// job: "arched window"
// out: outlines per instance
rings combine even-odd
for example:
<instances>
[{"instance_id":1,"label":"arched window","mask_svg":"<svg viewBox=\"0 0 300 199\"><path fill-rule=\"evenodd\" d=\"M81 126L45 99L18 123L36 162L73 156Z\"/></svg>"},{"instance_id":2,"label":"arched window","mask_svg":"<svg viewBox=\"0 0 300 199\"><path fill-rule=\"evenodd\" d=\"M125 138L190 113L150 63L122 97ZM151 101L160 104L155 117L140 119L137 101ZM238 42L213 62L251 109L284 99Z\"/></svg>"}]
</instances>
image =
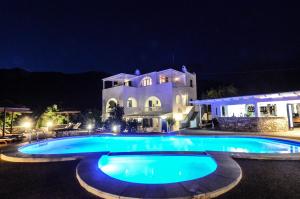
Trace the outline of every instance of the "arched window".
<instances>
[{"instance_id":1,"label":"arched window","mask_svg":"<svg viewBox=\"0 0 300 199\"><path fill-rule=\"evenodd\" d=\"M113 108L117 106L118 103L116 99L114 98L109 98L111 99L107 100L106 107L106 112L110 112Z\"/></svg>"},{"instance_id":2,"label":"arched window","mask_svg":"<svg viewBox=\"0 0 300 199\"><path fill-rule=\"evenodd\" d=\"M155 96L152 96L148 98L147 99L145 103L145 111L157 111L159 110L161 106L161 102L159 98Z\"/></svg>"},{"instance_id":3,"label":"arched window","mask_svg":"<svg viewBox=\"0 0 300 199\"><path fill-rule=\"evenodd\" d=\"M132 107L137 107L137 100L135 98L131 97L129 97L127 101L127 107L131 108Z\"/></svg>"},{"instance_id":4,"label":"arched window","mask_svg":"<svg viewBox=\"0 0 300 199\"><path fill-rule=\"evenodd\" d=\"M176 95L176 104L180 104L181 103L181 99L180 95Z\"/></svg>"},{"instance_id":5,"label":"arched window","mask_svg":"<svg viewBox=\"0 0 300 199\"><path fill-rule=\"evenodd\" d=\"M141 86L148 86L152 85L152 81L151 77L147 76L145 77L141 80Z\"/></svg>"}]
</instances>

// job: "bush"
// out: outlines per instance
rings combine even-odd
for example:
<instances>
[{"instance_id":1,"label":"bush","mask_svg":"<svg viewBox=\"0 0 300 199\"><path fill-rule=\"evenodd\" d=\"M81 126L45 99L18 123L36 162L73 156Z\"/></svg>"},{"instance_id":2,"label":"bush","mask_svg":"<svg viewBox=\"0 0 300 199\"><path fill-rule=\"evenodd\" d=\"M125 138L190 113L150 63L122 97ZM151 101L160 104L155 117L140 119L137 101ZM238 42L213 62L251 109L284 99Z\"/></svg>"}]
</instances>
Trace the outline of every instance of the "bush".
<instances>
[{"instance_id":1,"label":"bush","mask_svg":"<svg viewBox=\"0 0 300 199\"><path fill-rule=\"evenodd\" d=\"M214 118L213 117L212 122L214 126L214 128L218 129L219 127L219 122L217 118Z\"/></svg>"},{"instance_id":2,"label":"bush","mask_svg":"<svg viewBox=\"0 0 300 199\"><path fill-rule=\"evenodd\" d=\"M139 124L137 120L133 119L129 119L126 123L126 128L128 131L129 132L137 132L138 126Z\"/></svg>"},{"instance_id":3,"label":"bush","mask_svg":"<svg viewBox=\"0 0 300 199\"><path fill-rule=\"evenodd\" d=\"M104 122L104 128L108 130L112 131L112 127L115 125L121 126L120 127L121 133L126 127L126 123L123 119L124 112L124 108L119 106L120 105L116 105L116 106L112 108L109 118Z\"/></svg>"}]
</instances>

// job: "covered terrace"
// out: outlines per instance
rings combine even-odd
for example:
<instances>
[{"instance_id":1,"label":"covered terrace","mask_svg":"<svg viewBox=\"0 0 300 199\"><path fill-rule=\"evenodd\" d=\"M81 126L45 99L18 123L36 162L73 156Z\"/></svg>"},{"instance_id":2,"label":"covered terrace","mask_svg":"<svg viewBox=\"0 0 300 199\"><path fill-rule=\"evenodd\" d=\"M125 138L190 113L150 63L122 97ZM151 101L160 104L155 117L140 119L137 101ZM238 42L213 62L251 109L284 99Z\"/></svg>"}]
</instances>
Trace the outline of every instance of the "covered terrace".
<instances>
[{"instance_id":1,"label":"covered terrace","mask_svg":"<svg viewBox=\"0 0 300 199\"><path fill-rule=\"evenodd\" d=\"M32 112L29 108L23 107L0 107L0 111L3 115L2 124L2 137L6 136L5 135L5 132L7 127L6 125L7 117L7 113L11 113L10 116L11 117L10 120L9 132L12 133L13 131L13 124L14 126L13 118L15 113L32 113Z\"/></svg>"},{"instance_id":2,"label":"covered terrace","mask_svg":"<svg viewBox=\"0 0 300 199\"><path fill-rule=\"evenodd\" d=\"M256 95L246 96L242 96L223 98L213 99L199 100L191 101L192 104L196 106L196 109L200 112L203 110L203 106L211 106L211 114L212 118L223 117L282 117L287 118L290 129L300 124L300 91L293 91L291 92L286 92L267 94ZM200 118L200 124L201 122L201 117ZM204 113L199 113L201 115Z\"/></svg>"}]
</instances>

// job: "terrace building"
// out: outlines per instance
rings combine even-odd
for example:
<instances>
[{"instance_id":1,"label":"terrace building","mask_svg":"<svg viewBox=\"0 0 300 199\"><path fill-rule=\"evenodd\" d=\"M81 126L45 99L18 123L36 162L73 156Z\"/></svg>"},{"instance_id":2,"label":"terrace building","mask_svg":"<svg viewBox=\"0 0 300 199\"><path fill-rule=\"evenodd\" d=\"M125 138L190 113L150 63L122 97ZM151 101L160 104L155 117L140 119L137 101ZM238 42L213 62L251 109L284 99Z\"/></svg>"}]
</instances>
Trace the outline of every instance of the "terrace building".
<instances>
[{"instance_id":1,"label":"terrace building","mask_svg":"<svg viewBox=\"0 0 300 199\"><path fill-rule=\"evenodd\" d=\"M204 120L212 120L214 117L218 120L223 130L252 131L286 131L295 127L300 127L300 91L294 91L292 92L288 92L265 94L246 96L241 96L224 98L201 100L195 100L191 102L199 112L200 117L198 125L201 126ZM209 117L202 117L207 115Z\"/></svg>"},{"instance_id":2,"label":"terrace building","mask_svg":"<svg viewBox=\"0 0 300 199\"><path fill-rule=\"evenodd\" d=\"M196 74L188 72L184 65L182 72L172 69L168 69L160 71L142 74L137 70L135 74L128 74L122 73L108 77L103 79L102 102L102 108L103 112L102 116L103 120L108 119L111 108L117 104L124 108L124 116L126 120L131 119L136 119L141 124L141 128L146 131L150 131L159 132L165 130L164 126L166 118L173 118L176 122L172 129L174 130L179 129L182 121L190 119L193 114L194 109L189 103L190 100L195 100L197 96Z\"/></svg>"}]
</instances>

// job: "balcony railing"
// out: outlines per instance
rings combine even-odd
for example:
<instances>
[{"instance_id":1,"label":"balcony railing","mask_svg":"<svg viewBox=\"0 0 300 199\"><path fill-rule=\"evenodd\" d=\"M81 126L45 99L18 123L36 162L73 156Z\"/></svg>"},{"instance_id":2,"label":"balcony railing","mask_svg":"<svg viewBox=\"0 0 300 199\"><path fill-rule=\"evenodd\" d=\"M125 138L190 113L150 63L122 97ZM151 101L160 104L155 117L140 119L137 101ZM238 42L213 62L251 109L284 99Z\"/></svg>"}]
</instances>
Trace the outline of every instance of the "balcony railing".
<instances>
[{"instance_id":1,"label":"balcony railing","mask_svg":"<svg viewBox=\"0 0 300 199\"><path fill-rule=\"evenodd\" d=\"M141 112L140 108L136 107L127 107L127 109L126 107L124 111L126 115L130 115L137 114L141 113Z\"/></svg>"},{"instance_id":2,"label":"balcony railing","mask_svg":"<svg viewBox=\"0 0 300 199\"><path fill-rule=\"evenodd\" d=\"M158 112L162 111L162 107L145 107L144 110L146 112Z\"/></svg>"},{"instance_id":3,"label":"balcony railing","mask_svg":"<svg viewBox=\"0 0 300 199\"><path fill-rule=\"evenodd\" d=\"M162 107L146 107L142 108L134 107L126 107L124 111L126 115L139 114L141 114L147 112L161 112L163 110Z\"/></svg>"}]
</instances>

